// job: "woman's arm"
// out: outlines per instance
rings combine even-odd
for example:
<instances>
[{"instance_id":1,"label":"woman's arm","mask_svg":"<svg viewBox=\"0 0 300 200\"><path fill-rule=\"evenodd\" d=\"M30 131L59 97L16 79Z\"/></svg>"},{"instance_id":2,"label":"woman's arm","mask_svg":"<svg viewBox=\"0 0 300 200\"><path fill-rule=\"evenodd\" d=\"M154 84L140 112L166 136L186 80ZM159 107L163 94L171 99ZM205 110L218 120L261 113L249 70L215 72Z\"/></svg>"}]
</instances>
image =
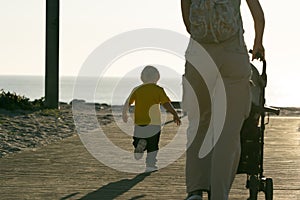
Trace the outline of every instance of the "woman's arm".
<instances>
[{"instance_id":1,"label":"woman's arm","mask_svg":"<svg viewBox=\"0 0 300 200\"><path fill-rule=\"evenodd\" d=\"M265 54L263 44L263 35L264 31L265 23L264 13L261 6L259 2L259 0L246 0L252 16L254 21L255 36L252 55L252 60L258 58L256 54L260 54L263 58L264 59L265 58Z\"/></svg>"},{"instance_id":2,"label":"woman's arm","mask_svg":"<svg viewBox=\"0 0 300 200\"><path fill-rule=\"evenodd\" d=\"M182 16L187 32L190 33L190 23L189 19L190 9L191 0L181 0L181 6Z\"/></svg>"}]
</instances>

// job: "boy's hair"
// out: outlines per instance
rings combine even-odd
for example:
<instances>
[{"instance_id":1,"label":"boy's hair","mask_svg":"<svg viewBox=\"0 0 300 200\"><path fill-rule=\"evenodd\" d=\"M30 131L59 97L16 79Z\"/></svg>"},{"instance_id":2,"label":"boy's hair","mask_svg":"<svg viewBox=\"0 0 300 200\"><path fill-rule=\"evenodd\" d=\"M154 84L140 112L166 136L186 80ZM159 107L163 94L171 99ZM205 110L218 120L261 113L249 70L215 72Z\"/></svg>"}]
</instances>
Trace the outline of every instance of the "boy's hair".
<instances>
[{"instance_id":1,"label":"boy's hair","mask_svg":"<svg viewBox=\"0 0 300 200\"><path fill-rule=\"evenodd\" d=\"M160 74L158 70L154 67L150 65L148 65L142 70L141 75L141 80L145 83L156 83L160 78Z\"/></svg>"}]
</instances>

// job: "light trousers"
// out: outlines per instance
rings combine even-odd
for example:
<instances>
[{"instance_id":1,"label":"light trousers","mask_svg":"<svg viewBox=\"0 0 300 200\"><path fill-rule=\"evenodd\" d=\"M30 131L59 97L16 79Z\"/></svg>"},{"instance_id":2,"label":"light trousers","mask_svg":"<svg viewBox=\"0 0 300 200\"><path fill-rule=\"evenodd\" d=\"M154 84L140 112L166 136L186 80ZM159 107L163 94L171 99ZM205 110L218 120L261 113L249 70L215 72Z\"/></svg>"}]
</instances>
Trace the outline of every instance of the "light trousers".
<instances>
[{"instance_id":1,"label":"light trousers","mask_svg":"<svg viewBox=\"0 0 300 200\"><path fill-rule=\"evenodd\" d=\"M250 85L249 81L251 74L251 70L247 50L243 41L237 37L220 44L203 44L201 45L208 54L204 55L203 51L199 49L199 44L191 39L186 54L186 61L185 72L183 80L183 108L188 114L189 125L187 131L186 173L186 185L188 193L197 190L206 190L211 192L211 200L227 200L237 169L240 157L240 132L243 122L249 114L251 102ZM211 61L205 60L207 55L211 57ZM219 121L220 116L224 116L224 120ZM214 62L216 70L212 70ZM199 151L205 149L204 153Z\"/></svg>"}]
</instances>

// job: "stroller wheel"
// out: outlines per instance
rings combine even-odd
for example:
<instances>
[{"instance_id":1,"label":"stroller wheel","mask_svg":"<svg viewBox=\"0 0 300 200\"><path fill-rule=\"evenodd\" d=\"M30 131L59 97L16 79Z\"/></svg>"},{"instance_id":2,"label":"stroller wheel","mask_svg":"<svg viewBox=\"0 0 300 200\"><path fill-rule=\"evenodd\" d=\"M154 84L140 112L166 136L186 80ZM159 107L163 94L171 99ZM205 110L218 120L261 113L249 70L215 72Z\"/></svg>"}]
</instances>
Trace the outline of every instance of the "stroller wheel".
<instances>
[{"instance_id":1,"label":"stroller wheel","mask_svg":"<svg viewBox=\"0 0 300 200\"><path fill-rule=\"evenodd\" d=\"M255 175L251 175L249 180L248 185L250 196L248 199L249 200L257 200L257 197L259 189L259 181L257 176Z\"/></svg>"},{"instance_id":2,"label":"stroller wheel","mask_svg":"<svg viewBox=\"0 0 300 200\"><path fill-rule=\"evenodd\" d=\"M266 180L265 187L265 199L268 200L273 200L273 180L271 178L267 178Z\"/></svg>"}]
</instances>

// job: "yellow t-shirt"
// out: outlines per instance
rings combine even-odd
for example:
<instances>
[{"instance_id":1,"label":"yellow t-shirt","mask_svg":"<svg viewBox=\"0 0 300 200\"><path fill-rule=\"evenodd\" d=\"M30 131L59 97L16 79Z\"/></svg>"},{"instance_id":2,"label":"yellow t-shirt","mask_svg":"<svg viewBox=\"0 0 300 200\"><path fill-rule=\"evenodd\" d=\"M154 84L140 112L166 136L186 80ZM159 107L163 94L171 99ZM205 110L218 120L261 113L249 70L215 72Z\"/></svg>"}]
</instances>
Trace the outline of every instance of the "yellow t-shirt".
<instances>
[{"instance_id":1,"label":"yellow t-shirt","mask_svg":"<svg viewBox=\"0 0 300 200\"><path fill-rule=\"evenodd\" d=\"M148 84L143 84L135 88L130 95L129 104L135 103L134 120L136 125L161 125L161 119L160 104L163 104L170 101L163 88L159 86L154 83L146 83Z\"/></svg>"}]
</instances>

